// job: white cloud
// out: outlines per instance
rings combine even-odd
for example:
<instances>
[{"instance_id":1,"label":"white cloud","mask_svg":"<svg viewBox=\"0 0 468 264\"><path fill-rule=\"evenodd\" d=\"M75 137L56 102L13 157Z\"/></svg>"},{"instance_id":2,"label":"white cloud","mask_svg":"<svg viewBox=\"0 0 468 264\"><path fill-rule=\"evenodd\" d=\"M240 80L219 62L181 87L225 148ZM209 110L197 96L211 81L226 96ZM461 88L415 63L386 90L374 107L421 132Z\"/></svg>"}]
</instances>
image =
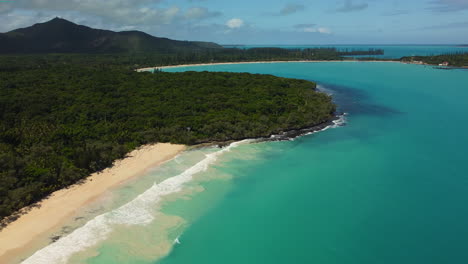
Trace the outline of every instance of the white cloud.
<instances>
[{"instance_id":1,"label":"white cloud","mask_svg":"<svg viewBox=\"0 0 468 264\"><path fill-rule=\"evenodd\" d=\"M360 11L368 8L369 5L367 3L355 4L351 1L353 0L346 0L342 6L336 9L337 12L351 12Z\"/></svg>"},{"instance_id":2,"label":"white cloud","mask_svg":"<svg viewBox=\"0 0 468 264\"><path fill-rule=\"evenodd\" d=\"M19 12L30 12L34 16L38 14L47 14L48 17L62 16L65 18L76 18L80 21L92 21L94 26L100 24L115 28L137 26L142 28L146 26L151 26L155 28L165 25L174 24L186 24L193 20L201 20L221 15L219 11L214 11L201 7L195 7L183 9L176 5L170 6L164 6L160 5L166 0L107 0L103 1L89 0L15 0L4 3L0 3L0 15L5 16L5 15ZM18 19L18 23L27 21L24 19ZM7 28L6 26L0 24L0 28ZM21 24L21 26L29 26L29 24ZM8 28L10 30L14 28Z\"/></svg>"},{"instance_id":3,"label":"white cloud","mask_svg":"<svg viewBox=\"0 0 468 264\"><path fill-rule=\"evenodd\" d=\"M51 19L54 17L41 14L37 14L26 12L10 12L10 13L3 15L2 16L2 20L3 18L5 23L0 23L0 32L5 32L22 27L31 25L40 22Z\"/></svg>"},{"instance_id":4,"label":"white cloud","mask_svg":"<svg viewBox=\"0 0 468 264\"><path fill-rule=\"evenodd\" d=\"M332 33L330 29L325 27L316 27L316 24L296 24L294 27L298 29L303 32L312 33L330 34Z\"/></svg>"},{"instance_id":5,"label":"white cloud","mask_svg":"<svg viewBox=\"0 0 468 264\"><path fill-rule=\"evenodd\" d=\"M9 10L10 12L12 8L11 3L7 2L3 3L0 3L0 14L9 12Z\"/></svg>"},{"instance_id":6,"label":"white cloud","mask_svg":"<svg viewBox=\"0 0 468 264\"><path fill-rule=\"evenodd\" d=\"M327 28L323 27L318 28L314 28L308 27L309 28L304 28L303 31L305 32L314 33L331 34L331 30Z\"/></svg>"},{"instance_id":7,"label":"white cloud","mask_svg":"<svg viewBox=\"0 0 468 264\"><path fill-rule=\"evenodd\" d=\"M244 25L244 21L242 19L236 18L232 18L234 19L231 19L226 22L226 26L230 28L230 29L234 29L242 27Z\"/></svg>"},{"instance_id":8,"label":"white cloud","mask_svg":"<svg viewBox=\"0 0 468 264\"><path fill-rule=\"evenodd\" d=\"M330 29L323 27L321 27L317 29L318 32L324 34L330 34L332 33Z\"/></svg>"},{"instance_id":9,"label":"white cloud","mask_svg":"<svg viewBox=\"0 0 468 264\"><path fill-rule=\"evenodd\" d=\"M23 10L35 12L54 12L58 15L65 15L72 12L101 18L111 23L128 24L150 23L157 24L166 24L171 22L179 12L180 8L176 7L162 8L154 7L154 3L158 3L163 0L108 0L104 1L86 0L17 0L9 2L8 9L2 11Z\"/></svg>"},{"instance_id":10,"label":"white cloud","mask_svg":"<svg viewBox=\"0 0 468 264\"><path fill-rule=\"evenodd\" d=\"M167 24L171 23L172 21L176 16L179 13L180 9L179 7L170 7L172 8L165 9L162 13L164 19L164 23ZM153 16L157 15L158 12L157 11L152 13Z\"/></svg>"},{"instance_id":11,"label":"white cloud","mask_svg":"<svg viewBox=\"0 0 468 264\"><path fill-rule=\"evenodd\" d=\"M315 28L311 27L310 27L303 28L303 31L306 32L317 32L317 30Z\"/></svg>"}]
</instances>

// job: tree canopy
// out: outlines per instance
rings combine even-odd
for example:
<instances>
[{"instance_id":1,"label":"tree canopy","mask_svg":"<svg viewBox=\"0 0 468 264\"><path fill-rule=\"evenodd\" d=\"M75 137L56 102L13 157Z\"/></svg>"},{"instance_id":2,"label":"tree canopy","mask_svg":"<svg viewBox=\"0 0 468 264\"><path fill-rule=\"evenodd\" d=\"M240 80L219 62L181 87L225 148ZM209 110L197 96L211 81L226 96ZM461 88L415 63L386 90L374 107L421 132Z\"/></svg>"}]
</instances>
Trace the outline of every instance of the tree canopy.
<instances>
[{"instance_id":1,"label":"tree canopy","mask_svg":"<svg viewBox=\"0 0 468 264\"><path fill-rule=\"evenodd\" d=\"M328 95L315 91L315 84L308 81L242 73L187 72L183 73L139 73L122 66L102 67L96 61L91 65L65 63L39 64L24 59L25 65L8 65L1 62L0 81L0 217L8 216L17 210L41 199L56 190L77 182L92 173L110 166L114 160L124 157L126 153L144 144L156 142L166 142L190 144L267 136L287 130L308 127L325 122L332 117L335 107Z\"/></svg>"},{"instance_id":2,"label":"tree canopy","mask_svg":"<svg viewBox=\"0 0 468 264\"><path fill-rule=\"evenodd\" d=\"M464 67L468 66L468 53L450 53L452 54L448 54L429 56L420 56L404 57L400 59L405 62L417 61L421 61L428 64L436 65L440 64L444 62L448 62L450 66Z\"/></svg>"}]
</instances>

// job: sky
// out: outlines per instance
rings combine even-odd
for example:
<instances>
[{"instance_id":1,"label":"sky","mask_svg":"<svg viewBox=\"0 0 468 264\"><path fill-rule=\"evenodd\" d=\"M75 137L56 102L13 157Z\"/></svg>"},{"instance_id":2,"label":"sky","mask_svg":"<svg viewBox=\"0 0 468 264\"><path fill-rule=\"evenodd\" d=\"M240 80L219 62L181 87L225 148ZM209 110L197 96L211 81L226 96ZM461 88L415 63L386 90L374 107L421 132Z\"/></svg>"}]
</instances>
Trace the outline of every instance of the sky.
<instances>
[{"instance_id":1,"label":"sky","mask_svg":"<svg viewBox=\"0 0 468 264\"><path fill-rule=\"evenodd\" d=\"M222 44L386 44L461 44L468 43L468 0L308 0L300 1L278 0L237 0L233 1L215 0L0 0L0 33L59 17L87 26L118 31L131 30L140 30L155 36L183 40L213 41Z\"/></svg>"}]
</instances>

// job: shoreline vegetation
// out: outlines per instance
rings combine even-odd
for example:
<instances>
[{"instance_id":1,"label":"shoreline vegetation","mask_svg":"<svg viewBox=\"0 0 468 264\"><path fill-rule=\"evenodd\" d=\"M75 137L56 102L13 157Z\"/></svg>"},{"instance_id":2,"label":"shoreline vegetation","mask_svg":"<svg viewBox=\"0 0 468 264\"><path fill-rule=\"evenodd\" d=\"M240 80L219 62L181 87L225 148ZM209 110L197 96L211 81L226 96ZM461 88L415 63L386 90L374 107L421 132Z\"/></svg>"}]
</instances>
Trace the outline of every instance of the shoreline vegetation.
<instances>
[{"instance_id":1,"label":"shoreline vegetation","mask_svg":"<svg viewBox=\"0 0 468 264\"><path fill-rule=\"evenodd\" d=\"M66 54L62 53L44 54L6 54L0 55L0 70L5 71L14 71L20 69L29 69L59 66L67 67L72 66L78 66L100 68L116 68L134 70L140 68L160 66L177 66L189 64L250 62L305 61L339 61L358 60L351 57L344 57L350 54L361 55L382 55L384 51L364 50L343 52L334 48L319 48L297 49L271 48L240 49L227 48L223 49L198 51L188 51L175 54L155 53L135 53L113 54ZM368 59L368 57L363 57L362 60ZM379 59L371 58L374 60L385 60Z\"/></svg>"},{"instance_id":2,"label":"shoreline vegetation","mask_svg":"<svg viewBox=\"0 0 468 264\"><path fill-rule=\"evenodd\" d=\"M4 223L0 232L0 263L19 262L32 247L45 245L58 239L61 237L45 237L51 231L67 222L72 217L82 208L87 206L107 192L132 179L142 175L149 170L169 161L187 149L198 148L215 145L221 148L235 142L247 139L253 139L258 142L291 140L298 137L325 130L330 127L343 125L345 113L341 113L322 123L312 126L287 131L267 137L248 138L228 141L203 143L193 146L180 145L167 143L160 143L144 145L129 153L125 158L115 161L112 166L99 172L94 173L81 181L66 188L61 189L53 193L39 202L21 209L14 216L11 223Z\"/></svg>"},{"instance_id":3,"label":"shoreline vegetation","mask_svg":"<svg viewBox=\"0 0 468 264\"><path fill-rule=\"evenodd\" d=\"M55 66L36 69L20 69L0 72L0 78L4 80L0 94L2 117L0 129L0 170L0 216L4 218L24 207L39 201L54 191L64 188L84 178L91 173L102 170L110 166L114 160L124 157L126 153L142 145L157 142L167 142L191 145L248 138L267 137L271 135L324 123L334 118L335 106L328 95L316 91L315 82L264 75L241 73L140 73L118 68L100 69L68 66L64 67Z\"/></svg>"},{"instance_id":4,"label":"shoreline vegetation","mask_svg":"<svg viewBox=\"0 0 468 264\"><path fill-rule=\"evenodd\" d=\"M124 157L129 152L141 146L158 142L166 142L188 145L262 137L324 124L335 118L335 106L329 96L316 91L315 83L266 75L255 75L243 73L136 73L135 69L156 64L165 65L181 65L187 63L227 62L269 60L342 60L345 55L372 55L383 54L383 50L352 51L340 51L334 48L299 49L259 48L246 50L236 49L198 47L194 49L189 48L172 52L93 53L29 54L35 50L25 50L21 53L0 55L0 76L2 80L0 92L0 216L3 226L8 226L32 204L36 204L52 193L81 181L89 175L106 169L116 160ZM36 36L38 31L62 38L62 32L54 32L56 24L80 30L77 25L58 19L22 30L25 35ZM80 32L92 39L95 31ZM7 232L0 229L0 236Z\"/></svg>"},{"instance_id":5,"label":"shoreline vegetation","mask_svg":"<svg viewBox=\"0 0 468 264\"><path fill-rule=\"evenodd\" d=\"M74 212L122 181L142 173L147 166L154 166L160 159L147 160L139 165L134 174L128 174L119 180L108 177L113 173L125 173L125 168L119 165L133 159L145 161L137 156L124 159L111 166L116 160L128 156L128 152L155 142L168 142L187 145L210 144L248 138L262 138L288 131L311 127L315 130L331 124L335 118L335 107L330 96L316 91L316 84L308 81L264 75L241 73L139 73L129 69L126 63L120 61L114 66L101 68L99 63L60 63L75 56L60 55L60 60L42 61L47 56L25 56L0 56L0 74L2 81L0 92L1 117L0 132L0 215L3 219L0 234L0 262L20 256L50 230L61 223ZM163 159L169 159L185 148L180 145L174 145L176 149ZM17 57L23 58L10 64L4 62ZM160 156L164 154L156 146L155 150Z\"/></svg>"},{"instance_id":6,"label":"shoreline vegetation","mask_svg":"<svg viewBox=\"0 0 468 264\"><path fill-rule=\"evenodd\" d=\"M24 252L34 240L61 223L76 211L107 191L117 186L124 181L142 174L146 169L156 166L173 157L187 147L183 145L167 145L172 146L172 150L162 152L158 147L166 144L147 145L147 143L129 154L124 159L116 161L112 159L115 165L94 173L89 176L70 186L59 189L37 203L24 207L9 217L3 219L2 226L0 230L0 248L4 251L0 251L0 261L5 262L17 257L19 252ZM338 115L332 114L334 108L329 110L328 117L320 122L290 129L277 130L276 133L266 134L258 136L240 137L235 139L256 138L262 140L285 140L324 129L333 124L338 119ZM135 70L140 72L155 69L161 69L179 67L256 63L283 63L292 62L297 63L334 62L338 61L351 62L390 62L411 63L401 60L384 60L367 58L363 60L349 59L337 60L328 60L256 61L186 64L141 68ZM139 155L133 155L141 151L151 153L156 150L158 156L167 153L167 156L146 160L146 164L138 165L133 174L127 174L119 178L103 177L112 174L126 173L121 164L139 160ZM199 145L214 144L224 145L228 140L211 140L198 142ZM67 204L66 211L58 204ZM79 192L80 199L74 200ZM100 184L99 188L90 187ZM62 196L66 193L73 195ZM55 68L50 66L45 69Z\"/></svg>"},{"instance_id":7,"label":"shoreline vegetation","mask_svg":"<svg viewBox=\"0 0 468 264\"><path fill-rule=\"evenodd\" d=\"M31 206L21 209L16 216L18 218L4 227L0 232L0 263L9 263L12 261L19 261L18 257L21 257L21 252L25 252L32 244L37 243L43 235L62 224L76 213L80 209L92 202L106 192L129 180L146 172L147 170L159 165L173 158L186 149L186 145L179 145L164 143L145 145L131 152L123 159L115 161L113 166L102 171L94 173L80 182L66 188L56 191L36 205Z\"/></svg>"},{"instance_id":8,"label":"shoreline vegetation","mask_svg":"<svg viewBox=\"0 0 468 264\"><path fill-rule=\"evenodd\" d=\"M113 163L139 148L145 149L156 142L168 142L177 144L176 151L164 158L146 162L153 166L176 155L188 145L213 144L249 138L261 138L267 140L279 140L291 138L326 128L337 120L336 107L329 96L316 91L315 82L244 73L206 72L166 73L158 70L176 67L258 63L368 62L387 62L416 63L403 59L351 58L342 56L363 55L383 55L383 50L353 51L340 51L334 48L296 49L270 48L237 49L224 48L181 52L175 54L153 53L77 54L20 54L0 56L0 110L1 116L0 133L0 216L3 220L0 235L0 261L6 258L32 241L37 236L46 232L83 205L126 179L137 175L128 175L117 181L113 178L103 179L108 170L119 170L119 166L110 167ZM66 210L59 209L60 194L82 189L94 182L102 181L106 181L97 192L90 192ZM125 163L130 157L117 162ZM150 70L154 73L137 73ZM142 164L141 169L149 168ZM93 180L99 175L100 180ZM428 57L417 57L422 60Z\"/></svg>"},{"instance_id":9,"label":"shoreline vegetation","mask_svg":"<svg viewBox=\"0 0 468 264\"><path fill-rule=\"evenodd\" d=\"M0 261L13 256L6 251L13 252L20 250L25 246L20 246L14 249L15 245L12 241L12 237L16 239L17 243L24 245L32 242L34 236L21 234L21 230L28 230L20 227L26 223L30 223L38 221L36 215L43 211L51 212L56 211L58 207L51 210L49 205L61 199L56 193L68 192L70 190L81 190L87 186L76 183L73 185L60 189L37 203L24 207L9 217L3 219L2 226L0 230L0 248L5 249L5 252L0 252ZM45 227L34 226L37 236L46 232L56 225L60 224L66 216L81 207L101 194L125 180L125 178L117 182L113 178L104 179L103 175L108 175L108 170L118 170L119 166L118 165L105 169L101 172L95 172L83 180L85 184L93 182L96 184L100 181L94 181L94 178L100 175L102 180L107 182L100 191L88 193L85 197L90 197L84 200L88 201L75 206L69 206L68 214L66 209L61 216L55 217L53 212L44 216L50 221ZM256 138L262 140L283 140L292 138L309 133L321 130L329 126L334 124L333 122L338 119L338 115L329 115L327 120L311 125L304 126L291 129L284 129L285 132L278 131L269 135L254 136L237 138L237 140L248 138ZM326 61L318 60L296 60L292 61L259 61L237 62L210 63L192 64L185 64L145 68L136 69L136 71L147 71L153 69L161 69L179 67L233 64L260 63L284 63L291 62L295 63L334 62L337 60ZM200 145L213 144L217 144L221 145L226 144L227 140L213 140L196 143ZM373 60L367 59L362 62L407 62L395 60ZM132 159L136 157L130 151L129 158L125 158L115 163L125 163L127 159ZM164 161L153 160L147 162L153 166ZM128 179L142 173L141 171L132 175L127 175ZM347 62L359 62L362 60L340 60ZM6 237L9 246L4 246L4 240ZM140 149L146 149L149 145L142 145ZM172 157L174 156L182 150L173 153ZM143 170L149 168L142 165ZM274 135L274 137L268 137Z\"/></svg>"},{"instance_id":10,"label":"shoreline vegetation","mask_svg":"<svg viewBox=\"0 0 468 264\"><path fill-rule=\"evenodd\" d=\"M412 64L434 66L439 66L439 64L445 61L449 61L449 66L446 68L468 68L468 53L461 53L461 54L430 56L423 56L403 57L400 59L383 59L371 57L351 58L352 59L343 58L340 60L278 60L272 61L270 60L254 61L220 62L187 64L173 65L156 66L139 68L135 69L138 72L151 71L161 69L165 69L186 67L207 66L222 65L245 64L257 64L280 63L313 63L336 62L388 62L397 63Z\"/></svg>"},{"instance_id":11,"label":"shoreline vegetation","mask_svg":"<svg viewBox=\"0 0 468 264\"><path fill-rule=\"evenodd\" d=\"M1 34L0 55L0 147L0 220L0 262L9 262L42 235L64 221L79 209L109 190L159 164L173 158L190 145L210 144L252 138L261 138L265 140L283 140L323 129L337 122L336 107L329 96L316 90L316 84L309 81L246 73L202 72L169 73L158 70L173 67L256 63L370 61L389 62L407 62L403 60L377 59L370 56L384 54L383 49L355 50L341 50L334 48L287 49L283 48L224 48L214 43L177 41L154 37L138 31L126 32L103 31L80 26L65 20L57 18L47 22ZM421 61L436 62L441 59L450 59L453 64L459 63L459 56L431 58L421 57ZM138 39L142 45L130 45L129 38ZM365 58L351 58L345 56L369 56Z\"/></svg>"},{"instance_id":12,"label":"shoreline vegetation","mask_svg":"<svg viewBox=\"0 0 468 264\"><path fill-rule=\"evenodd\" d=\"M377 59L361 60L355 60L348 59L350 60L289 60L267 61L250 61L228 62L223 62L203 63L189 64L173 65L159 66L139 68L135 70L138 72L142 72L155 70L162 69L178 68L185 67L208 66L223 65L246 64L257 64L280 63L312 63L335 62L391 62L396 62L400 63L402 61L396 60L387 59L381 60Z\"/></svg>"},{"instance_id":13,"label":"shoreline vegetation","mask_svg":"<svg viewBox=\"0 0 468 264\"><path fill-rule=\"evenodd\" d=\"M403 57L399 60L404 63L409 63L427 65L439 66L443 66L448 69L455 68L468 68L468 52L463 53L459 53L447 54L432 56L413 56Z\"/></svg>"}]
</instances>

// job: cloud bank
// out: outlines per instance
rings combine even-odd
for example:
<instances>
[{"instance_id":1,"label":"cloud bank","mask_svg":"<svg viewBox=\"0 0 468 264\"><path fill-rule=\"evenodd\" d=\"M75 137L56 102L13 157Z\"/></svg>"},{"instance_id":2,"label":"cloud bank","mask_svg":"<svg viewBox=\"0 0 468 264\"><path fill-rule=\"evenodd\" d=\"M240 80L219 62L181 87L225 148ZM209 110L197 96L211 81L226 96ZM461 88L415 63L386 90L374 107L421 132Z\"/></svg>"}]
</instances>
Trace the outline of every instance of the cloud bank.
<instances>
[{"instance_id":1,"label":"cloud bank","mask_svg":"<svg viewBox=\"0 0 468 264\"><path fill-rule=\"evenodd\" d=\"M163 0L107 0L103 1L89 0L16 0L8 2L0 2L0 14L8 14L20 17L23 15L49 17L62 16L65 18L76 18L80 21L92 21L95 25L98 20L107 25L114 25L114 28L127 26L154 26L167 25L173 23L189 23L194 20L199 21L223 15L218 11L212 11L203 7L192 7L184 9L176 5L170 6L163 6Z\"/></svg>"},{"instance_id":2,"label":"cloud bank","mask_svg":"<svg viewBox=\"0 0 468 264\"><path fill-rule=\"evenodd\" d=\"M301 4L295 4L291 3L286 5L280 10L279 15L284 16L293 14L304 10L305 8L305 6Z\"/></svg>"},{"instance_id":3,"label":"cloud bank","mask_svg":"<svg viewBox=\"0 0 468 264\"><path fill-rule=\"evenodd\" d=\"M231 19L226 22L226 26L231 29L235 29L240 28L244 25L244 21L242 19L236 18L232 18L234 19Z\"/></svg>"},{"instance_id":4,"label":"cloud bank","mask_svg":"<svg viewBox=\"0 0 468 264\"><path fill-rule=\"evenodd\" d=\"M468 8L468 0L436 0L431 2L432 6L429 9L440 12L452 12L456 11L467 10Z\"/></svg>"},{"instance_id":5,"label":"cloud bank","mask_svg":"<svg viewBox=\"0 0 468 264\"><path fill-rule=\"evenodd\" d=\"M351 12L360 11L364 10L368 8L368 4L367 3L355 4L351 1L353 0L346 0L343 5L335 10L335 11L340 12Z\"/></svg>"},{"instance_id":6,"label":"cloud bank","mask_svg":"<svg viewBox=\"0 0 468 264\"><path fill-rule=\"evenodd\" d=\"M317 25L315 24L297 24L293 26L301 32L312 33L331 34L332 32L329 28L325 27L317 27Z\"/></svg>"}]
</instances>

